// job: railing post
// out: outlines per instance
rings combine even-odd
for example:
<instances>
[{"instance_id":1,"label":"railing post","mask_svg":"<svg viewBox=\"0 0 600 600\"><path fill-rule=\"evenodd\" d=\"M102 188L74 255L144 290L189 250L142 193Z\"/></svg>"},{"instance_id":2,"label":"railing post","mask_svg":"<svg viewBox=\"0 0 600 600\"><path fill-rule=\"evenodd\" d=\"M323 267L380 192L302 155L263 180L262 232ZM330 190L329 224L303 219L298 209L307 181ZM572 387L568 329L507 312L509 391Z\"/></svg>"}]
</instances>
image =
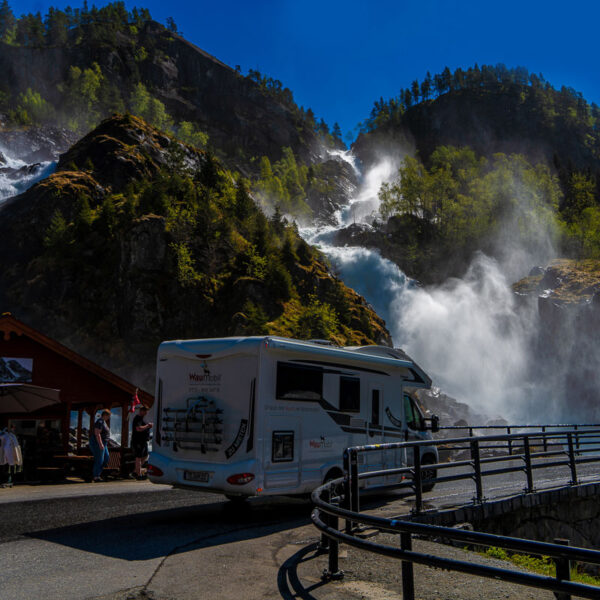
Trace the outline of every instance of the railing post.
<instances>
[{"instance_id":1,"label":"railing post","mask_svg":"<svg viewBox=\"0 0 600 600\"><path fill-rule=\"evenodd\" d=\"M530 443L529 436L525 434L523 438L524 449L525 471L526 471L527 485L524 493L533 493L534 491L533 478L531 458Z\"/></svg>"},{"instance_id":2,"label":"railing post","mask_svg":"<svg viewBox=\"0 0 600 600\"><path fill-rule=\"evenodd\" d=\"M545 453L546 453L548 449L547 446L547 438L545 434L546 432L546 426L542 426L543 442L543 449Z\"/></svg>"},{"instance_id":3,"label":"railing post","mask_svg":"<svg viewBox=\"0 0 600 600\"><path fill-rule=\"evenodd\" d=\"M509 438L507 441L508 443L508 454L511 455L512 455L512 439ZM511 433L511 428L509 427L507 427L507 434L510 435Z\"/></svg>"},{"instance_id":4,"label":"railing post","mask_svg":"<svg viewBox=\"0 0 600 600\"><path fill-rule=\"evenodd\" d=\"M563 558L555 558L556 572L556 580L570 581L571 564L569 559ZM557 600L571 600L571 594L560 592L554 592L555 596ZM565 539L555 538L553 543L568 546L569 546L569 540Z\"/></svg>"},{"instance_id":5,"label":"railing post","mask_svg":"<svg viewBox=\"0 0 600 600\"><path fill-rule=\"evenodd\" d=\"M402 596L403 600L414 600L414 580L413 563L409 561L402 561L401 565L402 567ZM410 533L406 532L402 532L400 535L401 550L412 551L412 538Z\"/></svg>"},{"instance_id":6,"label":"railing post","mask_svg":"<svg viewBox=\"0 0 600 600\"><path fill-rule=\"evenodd\" d=\"M578 485L577 473L577 469L575 459L575 455L573 441L571 431L567 435L568 445L569 465L570 467L572 480L571 481L571 485Z\"/></svg>"},{"instance_id":7,"label":"railing post","mask_svg":"<svg viewBox=\"0 0 600 600\"><path fill-rule=\"evenodd\" d=\"M476 487L476 495L474 499L475 503L481 503L483 500L483 492L481 468L479 442L477 439L471 441L471 458L474 470L474 475L473 475Z\"/></svg>"},{"instance_id":8,"label":"railing post","mask_svg":"<svg viewBox=\"0 0 600 600\"><path fill-rule=\"evenodd\" d=\"M419 514L422 510L422 480L421 459L420 446L413 446L413 471L414 469L413 483L415 494L415 512Z\"/></svg>"},{"instance_id":9,"label":"railing post","mask_svg":"<svg viewBox=\"0 0 600 600\"><path fill-rule=\"evenodd\" d=\"M350 510L356 513L360 512L359 489L358 466L358 454L356 450L352 449L350 452Z\"/></svg>"},{"instance_id":10,"label":"railing post","mask_svg":"<svg viewBox=\"0 0 600 600\"><path fill-rule=\"evenodd\" d=\"M344 575L343 571L339 569L339 541L332 537L329 541L328 568L323 571L323 578L329 580L335 580L342 579ZM328 523L330 527L337 530L339 526L339 520L337 516L333 515L329 515Z\"/></svg>"},{"instance_id":11,"label":"railing post","mask_svg":"<svg viewBox=\"0 0 600 600\"><path fill-rule=\"evenodd\" d=\"M575 434L575 444L577 452L579 453L580 447L579 437L578 430L578 425L575 425L574 428L576 433Z\"/></svg>"},{"instance_id":12,"label":"railing post","mask_svg":"<svg viewBox=\"0 0 600 600\"><path fill-rule=\"evenodd\" d=\"M346 448L343 455L344 483L344 492L343 507L348 510L352 509L351 508L351 484L350 480L351 476L350 471L350 462L349 453ZM346 533L350 534L352 529L352 521L346 518L345 523L345 529Z\"/></svg>"},{"instance_id":13,"label":"railing post","mask_svg":"<svg viewBox=\"0 0 600 600\"><path fill-rule=\"evenodd\" d=\"M324 551L328 549L330 544L330 538L322 531L319 546L319 550ZM328 489L324 490L320 498L329 505L331 502L331 491L329 487ZM330 524L330 516L323 511L321 511L322 519L325 524L328 525Z\"/></svg>"}]
</instances>

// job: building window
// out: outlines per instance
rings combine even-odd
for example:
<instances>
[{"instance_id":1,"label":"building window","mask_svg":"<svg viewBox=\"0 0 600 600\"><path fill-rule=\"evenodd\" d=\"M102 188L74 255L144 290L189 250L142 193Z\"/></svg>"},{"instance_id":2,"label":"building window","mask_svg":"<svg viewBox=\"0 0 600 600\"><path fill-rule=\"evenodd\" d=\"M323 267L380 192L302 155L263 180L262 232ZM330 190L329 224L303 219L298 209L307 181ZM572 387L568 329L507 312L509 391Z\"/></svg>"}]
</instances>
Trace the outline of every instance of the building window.
<instances>
[{"instance_id":1,"label":"building window","mask_svg":"<svg viewBox=\"0 0 600 600\"><path fill-rule=\"evenodd\" d=\"M278 362L277 367L276 398L283 400L318 401L322 398L323 388L323 374L321 369L307 366Z\"/></svg>"},{"instance_id":2,"label":"building window","mask_svg":"<svg viewBox=\"0 0 600 600\"><path fill-rule=\"evenodd\" d=\"M360 378L347 377L343 376L340 379L339 411L347 412L360 412Z\"/></svg>"},{"instance_id":3,"label":"building window","mask_svg":"<svg viewBox=\"0 0 600 600\"><path fill-rule=\"evenodd\" d=\"M290 462L294 460L294 431L274 431L272 437L272 462Z\"/></svg>"}]
</instances>

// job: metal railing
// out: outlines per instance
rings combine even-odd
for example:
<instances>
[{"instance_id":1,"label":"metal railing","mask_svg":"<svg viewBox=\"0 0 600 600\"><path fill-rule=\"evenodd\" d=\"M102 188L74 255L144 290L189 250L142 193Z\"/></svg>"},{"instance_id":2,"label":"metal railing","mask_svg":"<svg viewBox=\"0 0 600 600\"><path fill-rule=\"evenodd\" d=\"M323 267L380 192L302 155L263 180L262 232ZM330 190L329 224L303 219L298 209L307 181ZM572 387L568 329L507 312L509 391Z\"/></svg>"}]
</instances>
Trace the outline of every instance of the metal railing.
<instances>
[{"instance_id":1,"label":"metal railing","mask_svg":"<svg viewBox=\"0 0 600 600\"><path fill-rule=\"evenodd\" d=\"M600 461L600 428L563 427L553 431L460 438L361 446L347 449L344 454L344 477L328 482L313 492L312 499L315 506L312 517L313 522L322 533L322 545L329 551L329 565L324 575L329 578L342 577L339 567L339 543L343 542L353 546L402 560L403 597L408 600L414 599L413 563L457 571L553 591L559 599L567 599L573 595L586 598L600 598L600 588L570 581L570 562L574 561L600 565L600 551L569 547L568 541L555 539L555 544L413 522L410 515L401 519L390 519L360 513L360 483L366 480L394 475L408 477L394 486L410 488L415 496L414 517L423 511L423 487L451 481L472 480L474 485L473 505L484 503L485 477L520 472L524 475L524 495L535 491L535 471L563 466L569 468L570 480L567 485L578 485L579 481L577 466ZM496 547L511 551L552 557L556 564L556 578L549 577L414 552L412 546L412 535L433 539L442 538L465 544ZM406 467L359 472L359 455L374 452L403 452ZM422 446L434 445L460 452L469 451L469 458L450 462L425 465L421 463ZM357 536L366 527L400 535L400 547L380 544ZM464 468L464 472L439 475L440 470ZM344 531L339 528L339 518L346 520ZM412 465L406 465L406 459L412 455Z\"/></svg>"},{"instance_id":2,"label":"metal railing","mask_svg":"<svg viewBox=\"0 0 600 600\"><path fill-rule=\"evenodd\" d=\"M600 428L600 424L596 423L590 424L540 424L512 425L508 424L475 426L464 425L442 426L438 426L438 431L463 431L468 432L468 437L474 437L484 432L489 435L492 430L500 431L505 431L508 436L514 433L529 432L533 433L538 432L542 433L568 430L572 430L577 438L579 429L587 429ZM510 452L511 443L509 440L508 447Z\"/></svg>"}]
</instances>

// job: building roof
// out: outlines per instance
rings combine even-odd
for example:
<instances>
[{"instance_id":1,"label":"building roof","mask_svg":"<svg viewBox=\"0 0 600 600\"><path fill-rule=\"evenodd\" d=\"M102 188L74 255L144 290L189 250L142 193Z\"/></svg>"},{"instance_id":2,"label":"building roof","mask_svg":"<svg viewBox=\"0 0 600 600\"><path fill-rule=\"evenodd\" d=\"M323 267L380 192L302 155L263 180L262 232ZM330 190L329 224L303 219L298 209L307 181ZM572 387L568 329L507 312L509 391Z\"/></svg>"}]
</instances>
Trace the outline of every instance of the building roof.
<instances>
[{"instance_id":1,"label":"building roof","mask_svg":"<svg viewBox=\"0 0 600 600\"><path fill-rule=\"evenodd\" d=\"M0 317L0 341L8 342L12 333L20 336L24 335L75 364L81 368L98 377L127 393L133 396L138 388L133 384L72 350L19 320L10 313L3 313ZM141 402L148 406L152 406L155 397L145 391L138 389L138 396Z\"/></svg>"}]
</instances>

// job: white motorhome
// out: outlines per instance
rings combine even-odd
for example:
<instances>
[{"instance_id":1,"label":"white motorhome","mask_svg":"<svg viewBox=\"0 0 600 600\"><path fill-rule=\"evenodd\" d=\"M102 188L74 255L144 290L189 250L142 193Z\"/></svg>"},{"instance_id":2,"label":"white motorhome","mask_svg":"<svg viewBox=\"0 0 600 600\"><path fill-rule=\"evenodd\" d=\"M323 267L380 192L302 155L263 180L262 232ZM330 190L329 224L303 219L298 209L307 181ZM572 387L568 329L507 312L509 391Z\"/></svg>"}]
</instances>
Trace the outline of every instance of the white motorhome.
<instances>
[{"instance_id":1,"label":"white motorhome","mask_svg":"<svg viewBox=\"0 0 600 600\"><path fill-rule=\"evenodd\" d=\"M162 342L158 351L153 447L148 472L151 481L225 494L229 499L259 495L306 494L328 479L342 476L343 449L357 445L431 439L423 414L408 389L431 386L431 378L401 350L380 346L340 348L325 344L275 337L238 337L228 338ZM388 450L368 454L368 464L361 466L361 470L399 467L407 463L403 452ZM432 446L422 446L422 464L438 463L437 449ZM398 475L366 481L366 485L392 485L400 481Z\"/></svg>"}]
</instances>

